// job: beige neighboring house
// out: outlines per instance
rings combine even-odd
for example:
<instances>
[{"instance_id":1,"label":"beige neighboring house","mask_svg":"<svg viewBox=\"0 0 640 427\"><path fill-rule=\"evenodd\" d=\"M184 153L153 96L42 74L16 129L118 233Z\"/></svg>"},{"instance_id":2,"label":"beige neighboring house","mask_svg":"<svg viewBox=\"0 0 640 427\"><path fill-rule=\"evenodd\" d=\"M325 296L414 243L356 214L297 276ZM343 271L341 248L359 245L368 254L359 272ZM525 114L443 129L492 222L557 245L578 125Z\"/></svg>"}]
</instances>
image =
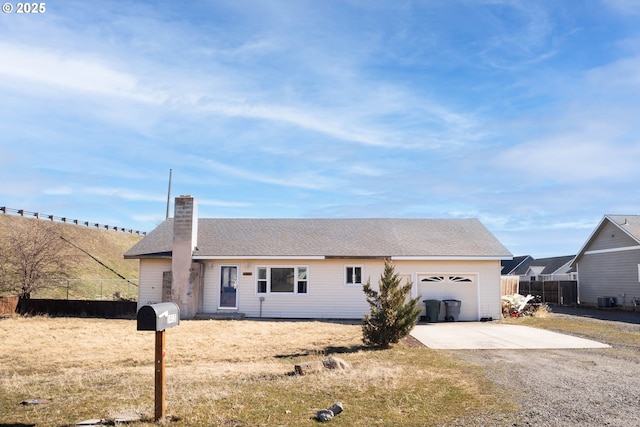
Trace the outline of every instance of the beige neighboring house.
<instances>
[{"instance_id":1,"label":"beige neighboring house","mask_svg":"<svg viewBox=\"0 0 640 427\"><path fill-rule=\"evenodd\" d=\"M500 284L501 260L512 258L511 253L476 219L242 219L198 218L196 200L190 196L176 197L174 218L167 219L125 254L126 259L140 259L138 305L172 300L180 306L182 318L204 317L221 313L236 313L247 317L337 319L359 319L370 310L361 287L369 278L376 288L386 259L391 259L402 278L413 283L412 296L421 295L421 299L456 299L462 301L459 320L468 321L501 317Z\"/></svg>"},{"instance_id":2,"label":"beige neighboring house","mask_svg":"<svg viewBox=\"0 0 640 427\"><path fill-rule=\"evenodd\" d=\"M580 304L604 307L618 306L630 309L640 305L640 215L605 215L589 237L572 262L572 266L576 267L578 274L578 298Z\"/></svg>"}]
</instances>

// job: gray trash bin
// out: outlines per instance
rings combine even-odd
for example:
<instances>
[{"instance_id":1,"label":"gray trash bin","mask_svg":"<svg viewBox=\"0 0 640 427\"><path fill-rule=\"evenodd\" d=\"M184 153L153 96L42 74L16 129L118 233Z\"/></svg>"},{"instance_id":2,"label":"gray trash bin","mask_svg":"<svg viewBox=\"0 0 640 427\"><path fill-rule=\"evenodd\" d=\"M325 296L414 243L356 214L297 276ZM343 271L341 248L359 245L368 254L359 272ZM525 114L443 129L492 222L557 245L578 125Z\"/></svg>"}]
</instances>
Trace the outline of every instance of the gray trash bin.
<instances>
[{"instance_id":1,"label":"gray trash bin","mask_svg":"<svg viewBox=\"0 0 640 427\"><path fill-rule=\"evenodd\" d=\"M424 300L426 308L426 322L437 322L439 316L441 304L441 300Z\"/></svg>"},{"instance_id":2,"label":"gray trash bin","mask_svg":"<svg viewBox=\"0 0 640 427\"><path fill-rule=\"evenodd\" d=\"M445 305L446 309L445 320L448 321L457 321L459 316L460 311L461 301L457 300L444 300Z\"/></svg>"}]
</instances>

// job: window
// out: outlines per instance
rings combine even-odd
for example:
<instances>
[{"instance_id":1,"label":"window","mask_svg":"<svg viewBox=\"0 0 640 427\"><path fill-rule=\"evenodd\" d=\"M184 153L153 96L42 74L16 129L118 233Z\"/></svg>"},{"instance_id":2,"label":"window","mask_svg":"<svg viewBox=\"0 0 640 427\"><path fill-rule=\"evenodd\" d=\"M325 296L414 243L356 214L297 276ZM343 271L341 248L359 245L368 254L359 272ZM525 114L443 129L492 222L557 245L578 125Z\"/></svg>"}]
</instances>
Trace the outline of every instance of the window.
<instances>
[{"instance_id":1,"label":"window","mask_svg":"<svg viewBox=\"0 0 640 427\"><path fill-rule=\"evenodd\" d=\"M257 282L257 292L260 293L266 293L267 291L267 269L262 267L260 267L259 269L258 267Z\"/></svg>"},{"instance_id":2,"label":"window","mask_svg":"<svg viewBox=\"0 0 640 427\"><path fill-rule=\"evenodd\" d=\"M362 285L362 266L346 266L345 273L345 285Z\"/></svg>"},{"instance_id":3,"label":"window","mask_svg":"<svg viewBox=\"0 0 640 427\"><path fill-rule=\"evenodd\" d=\"M306 294L307 292L307 268L305 267L298 267L298 273L297 278L298 276L297 285L297 293L302 294Z\"/></svg>"},{"instance_id":4,"label":"window","mask_svg":"<svg viewBox=\"0 0 640 427\"><path fill-rule=\"evenodd\" d=\"M257 272L257 293L285 293L306 294L308 291L308 267L258 267Z\"/></svg>"}]
</instances>

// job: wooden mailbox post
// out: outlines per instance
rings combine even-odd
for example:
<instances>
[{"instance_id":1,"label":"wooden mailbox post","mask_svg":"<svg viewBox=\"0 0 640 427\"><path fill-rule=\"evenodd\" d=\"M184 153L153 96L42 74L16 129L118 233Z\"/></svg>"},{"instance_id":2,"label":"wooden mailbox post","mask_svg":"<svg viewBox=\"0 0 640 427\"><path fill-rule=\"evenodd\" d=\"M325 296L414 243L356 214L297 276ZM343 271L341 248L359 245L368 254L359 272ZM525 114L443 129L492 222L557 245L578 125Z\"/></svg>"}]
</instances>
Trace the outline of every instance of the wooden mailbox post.
<instances>
[{"instance_id":1,"label":"wooden mailbox post","mask_svg":"<svg viewBox=\"0 0 640 427\"><path fill-rule=\"evenodd\" d=\"M168 328L178 326L180 317L180 311L178 305L171 302L161 303L142 306L137 314L137 331L155 331L155 357L154 361L155 375L155 421L165 418L165 393L166 389L164 380L165 374L165 359L166 353L165 346L166 342L165 331Z\"/></svg>"}]
</instances>

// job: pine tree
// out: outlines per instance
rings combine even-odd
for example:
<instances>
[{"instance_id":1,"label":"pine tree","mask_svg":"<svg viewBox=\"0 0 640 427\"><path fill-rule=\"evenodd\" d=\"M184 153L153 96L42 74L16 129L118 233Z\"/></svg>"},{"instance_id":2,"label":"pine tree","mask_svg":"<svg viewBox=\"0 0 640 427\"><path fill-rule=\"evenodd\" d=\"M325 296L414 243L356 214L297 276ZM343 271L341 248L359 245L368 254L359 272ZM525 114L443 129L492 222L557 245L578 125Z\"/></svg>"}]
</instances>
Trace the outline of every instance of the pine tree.
<instances>
[{"instance_id":1,"label":"pine tree","mask_svg":"<svg viewBox=\"0 0 640 427\"><path fill-rule=\"evenodd\" d=\"M408 335L418 320L420 312L419 302L420 296L407 300L413 283L409 281L402 286L400 276L395 272L395 267L391 261L385 260L384 271L379 281L379 292L371 288L370 280L362 287L370 307L370 314L365 315L363 321L363 341L365 345L375 347L388 348L391 344L398 343L400 339Z\"/></svg>"}]
</instances>

